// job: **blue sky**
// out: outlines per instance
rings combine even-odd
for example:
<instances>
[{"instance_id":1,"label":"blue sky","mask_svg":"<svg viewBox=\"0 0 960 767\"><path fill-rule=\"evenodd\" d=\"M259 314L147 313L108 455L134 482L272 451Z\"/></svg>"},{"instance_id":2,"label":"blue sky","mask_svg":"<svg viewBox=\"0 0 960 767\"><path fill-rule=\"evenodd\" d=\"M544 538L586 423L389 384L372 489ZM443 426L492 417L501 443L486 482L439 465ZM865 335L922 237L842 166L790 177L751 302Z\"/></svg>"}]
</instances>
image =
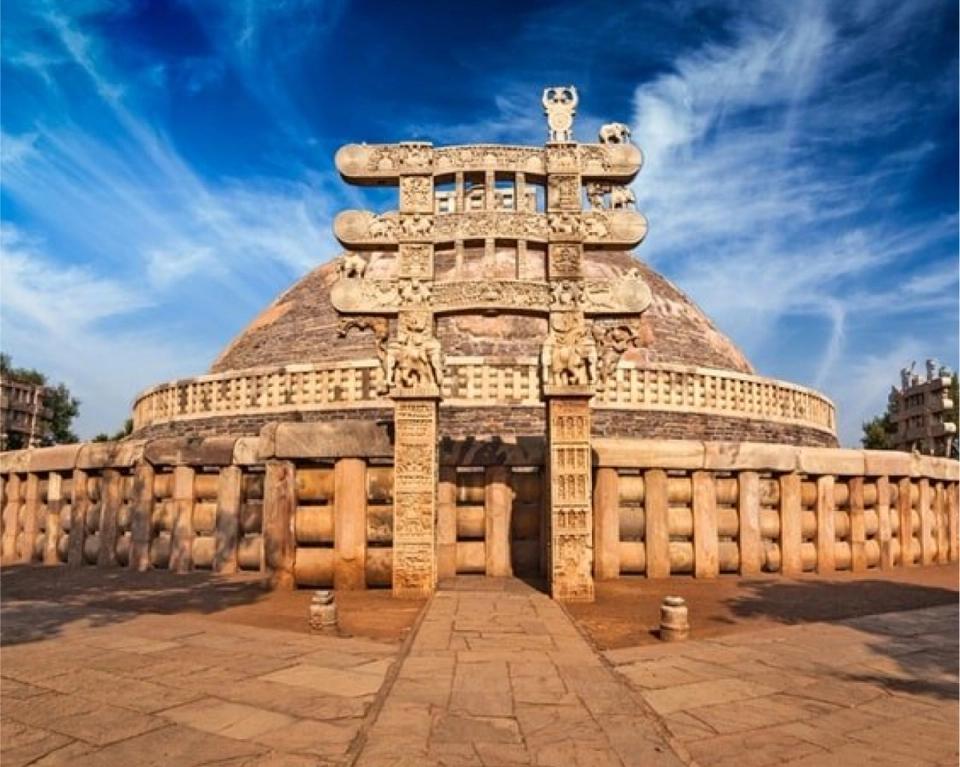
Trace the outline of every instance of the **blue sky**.
<instances>
[{"instance_id":1,"label":"blue sky","mask_svg":"<svg viewBox=\"0 0 960 767\"><path fill-rule=\"evenodd\" d=\"M426 138L439 144L478 141L543 143L539 95L543 85L574 83L582 94L575 135L590 141L603 121L627 121L647 161L633 188L651 231L637 253L689 293L745 351L761 373L817 387L838 402L842 442L856 444L860 421L880 411L900 366L933 355L956 368L958 355L958 5L944 1L462 3L314 2L137 2L6 0L2 7L2 125L0 342L17 364L34 366L67 383L83 402L78 428L83 437L120 426L137 391L157 382L204 372L218 352L266 303L304 272L338 254L329 223L340 208L382 204L382 198L340 183L331 156L342 143Z\"/></svg>"}]
</instances>

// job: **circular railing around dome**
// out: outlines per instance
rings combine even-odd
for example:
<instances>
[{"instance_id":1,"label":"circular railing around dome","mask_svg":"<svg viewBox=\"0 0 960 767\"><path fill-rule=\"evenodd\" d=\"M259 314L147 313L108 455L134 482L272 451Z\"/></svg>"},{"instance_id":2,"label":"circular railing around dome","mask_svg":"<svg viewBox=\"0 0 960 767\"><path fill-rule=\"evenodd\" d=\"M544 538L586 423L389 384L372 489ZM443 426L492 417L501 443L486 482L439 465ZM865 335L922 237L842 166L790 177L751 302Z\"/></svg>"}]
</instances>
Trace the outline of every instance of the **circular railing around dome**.
<instances>
[{"instance_id":1,"label":"circular railing around dome","mask_svg":"<svg viewBox=\"0 0 960 767\"><path fill-rule=\"evenodd\" d=\"M148 389L137 397L133 410L134 429L175 421L229 416L282 414L299 411L326 411L391 408L393 402L379 392L384 376L376 358L338 363L290 365L234 371L169 382ZM835 408L831 401L813 390L781 381L724 370L663 364L639 366L623 361L594 401L594 408L612 410L639 410L694 413L762 420L807 427L835 435ZM446 358L442 404L453 407L542 406L543 400L538 360L532 357L507 360L479 357L451 356Z\"/></svg>"}]
</instances>

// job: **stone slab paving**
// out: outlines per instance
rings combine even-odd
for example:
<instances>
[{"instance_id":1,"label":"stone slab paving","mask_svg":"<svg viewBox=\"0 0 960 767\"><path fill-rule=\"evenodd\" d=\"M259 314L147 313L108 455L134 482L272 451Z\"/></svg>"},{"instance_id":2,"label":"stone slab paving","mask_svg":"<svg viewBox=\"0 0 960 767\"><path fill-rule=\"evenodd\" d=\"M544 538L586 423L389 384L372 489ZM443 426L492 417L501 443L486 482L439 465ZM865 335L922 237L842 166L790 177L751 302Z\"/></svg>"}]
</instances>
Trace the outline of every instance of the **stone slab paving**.
<instances>
[{"instance_id":1,"label":"stone slab paving","mask_svg":"<svg viewBox=\"0 0 960 767\"><path fill-rule=\"evenodd\" d=\"M400 645L362 639L307 635L212 621L201 616L115 613L98 609L94 621L80 612L58 632L42 640L25 624L59 607L53 603L18 603L15 615L1 614L3 643L0 656L0 762L5 767L28 765L209 765L337 765L349 763L355 756L350 749L367 720Z\"/></svg>"},{"instance_id":2,"label":"stone slab paving","mask_svg":"<svg viewBox=\"0 0 960 767\"><path fill-rule=\"evenodd\" d=\"M958 607L949 605L827 623L815 623L729 635L715 639L611 650L604 656L658 714L696 763L705 767L788 764L805 767L817 765L958 765Z\"/></svg>"},{"instance_id":3,"label":"stone slab paving","mask_svg":"<svg viewBox=\"0 0 960 767\"><path fill-rule=\"evenodd\" d=\"M588 644L559 605L519 581L504 579L457 579L450 590L441 589L434 596L394 680L384 696L378 716L362 740L357 764L366 767L441 765L448 767L509 767L516 764L573 767L577 765L677 765L684 764L670 748L659 720L623 680L618 678Z\"/></svg>"}]
</instances>

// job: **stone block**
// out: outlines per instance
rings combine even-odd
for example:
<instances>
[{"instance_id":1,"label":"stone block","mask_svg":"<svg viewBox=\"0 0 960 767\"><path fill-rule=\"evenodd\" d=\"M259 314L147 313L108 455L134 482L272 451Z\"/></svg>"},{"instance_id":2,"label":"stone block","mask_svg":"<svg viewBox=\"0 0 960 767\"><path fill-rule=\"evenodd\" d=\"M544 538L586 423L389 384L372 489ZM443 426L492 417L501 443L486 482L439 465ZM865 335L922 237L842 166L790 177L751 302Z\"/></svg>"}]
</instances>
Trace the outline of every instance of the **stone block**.
<instances>
[{"instance_id":1,"label":"stone block","mask_svg":"<svg viewBox=\"0 0 960 767\"><path fill-rule=\"evenodd\" d=\"M865 467L863 451L857 450L808 447L798 450L798 462L797 467L800 472L813 475L863 475Z\"/></svg>"},{"instance_id":2,"label":"stone block","mask_svg":"<svg viewBox=\"0 0 960 767\"><path fill-rule=\"evenodd\" d=\"M910 454L896 451L874 450L862 450L865 464L864 471L866 475L873 476L901 477L910 476L912 469L912 459Z\"/></svg>"},{"instance_id":3,"label":"stone block","mask_svg":"<svg viewBox=\"0 0 960 767\"><path fill-rule=\"evenodd\" d=\"M705 448L703 442L686 440L650 440L614 438L600 438L593 440L594 465L626 468L695 469L704 469Z\"/></svg>"},{"instance_id":4,"label":"stone block","mask_svg":"<svg viewBox=\"0 0 960 767\"><path fill-rule=\"evenodd\" d=\"M705 469L722 470L789 471L796 470L799 449L795 446L750 442L704 442L704 465Z\"/></svg>"},{"instance_id":5,"label":"stone block","mask_svg":"<svg viewBox=\"0 0 960 767\"><path fill-rule=\"evenodd\" d=\"M29 471L36 472L61 471L70 471L75 467L78 454L83 444L77 443L35 449L28 451Z\"/></svg>"},{"instance_id":6,"label":"stone block","mask_svg":"<svg viewBox=\"0 0 960 767\"><path fill-rule=\"evenodd\" d=\"M274 440L274 456L278 458L341 458L388 457L393 455L393 448L388 424L358 419L335 422L321 423L281 423L277 425ZM261 448L263 445L263 433L261 433Z\"/></svg>"},{"instance_id":7,"label":"stone block","mask_svg":"<svg viewBox=\"0 0 960 767\"><path fill-rule=\"evenodd\" d=\"M119 468L131 466L143 458L146 440L123 440L116 442L90 443L83 444L77 456L76 463L76 468L84 469Z\"/></svg>"},{"instance_id":8,"label":"stone block","mask_svg":"<svg viewBox=\"0 0 960 767\"><path fill-rule=\"evenodd\" d=\"M234 445L233 459L233 463L239 465L254 465L260 463L259 452L259 447L260 441L259 437L242 437L237 439Z\"/></svg>"}]
</instances>

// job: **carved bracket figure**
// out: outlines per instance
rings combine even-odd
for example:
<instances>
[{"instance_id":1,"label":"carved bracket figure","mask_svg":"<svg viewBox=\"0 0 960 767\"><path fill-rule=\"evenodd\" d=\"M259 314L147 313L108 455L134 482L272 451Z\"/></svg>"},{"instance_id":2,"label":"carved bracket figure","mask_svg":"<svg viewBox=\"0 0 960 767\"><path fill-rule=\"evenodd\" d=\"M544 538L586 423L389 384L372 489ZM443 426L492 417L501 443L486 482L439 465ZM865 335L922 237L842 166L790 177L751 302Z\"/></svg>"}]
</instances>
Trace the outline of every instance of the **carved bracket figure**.
<instances>
[{"instance_id":1,"label":"carved bracket figure","mask_svg":"<svg viewBox=\"0 0 960 767\"><path fill-rule=\"evenodd\" d=\"M385 317L357 316L353 317L341 317L338 322L337 331L339 337L346 337L350 330L371 331L374 335L378 360L381 366L382 378L377 387L377 393L382 395L387 393L388 389L387 380L387 344L389 336L389 320Z\"/></svg>"},{"instance_id":2,"label":"carved bracket figure","mask_svg":"<svg viewBox=\"0 0 960 767\"><path fill-rule=\"evenodd\" d=\"M643 338L639 326L635 323L624 323L613 325L606 325L594 324L590 330L598 349L599 360L598 364L597 387L599 392L604 391L609 382L613 379L622 356L631 348L640 348L643 344Z\"/></svg>"},{"instance_id":3,"label":"carved bracket figure","mask_svg":"<svg viewBox=\"0 0 960 767\"><path fill-rule=\"evenodd\" d=\"M389 388L406 389L417 389L439 387L443 379L443 366L440 342L432 334L432 320L429 313L411 312L401 317L398 338L388 344L386 358L386 384Z\"/></svg>"},{"instance_id":4,"label":"carved bracket figure","mask_svg":"<svg viewBox=\"0 0 960 767\"><path fill-rule=\"evenodd\" d=\"M574 312L552 313L550 320L550 332L541 352L541 365L544 384L552 386L587 386L595 384L597 375L597 350L595 342L587 333L581 316Z\"/></svg>"},{"instance_id":5,"label":"carved bracket figure","mask_svg":"<svg viewBox=\"0 0 960 767\"><path fill-rule=\"evenodd\" d=\"M613 122L602 126L599 132L599 140L601 144L623 144L630 143L631 139L631 132L629 127L623 123Z\"/></svg>"}]
</instances>

